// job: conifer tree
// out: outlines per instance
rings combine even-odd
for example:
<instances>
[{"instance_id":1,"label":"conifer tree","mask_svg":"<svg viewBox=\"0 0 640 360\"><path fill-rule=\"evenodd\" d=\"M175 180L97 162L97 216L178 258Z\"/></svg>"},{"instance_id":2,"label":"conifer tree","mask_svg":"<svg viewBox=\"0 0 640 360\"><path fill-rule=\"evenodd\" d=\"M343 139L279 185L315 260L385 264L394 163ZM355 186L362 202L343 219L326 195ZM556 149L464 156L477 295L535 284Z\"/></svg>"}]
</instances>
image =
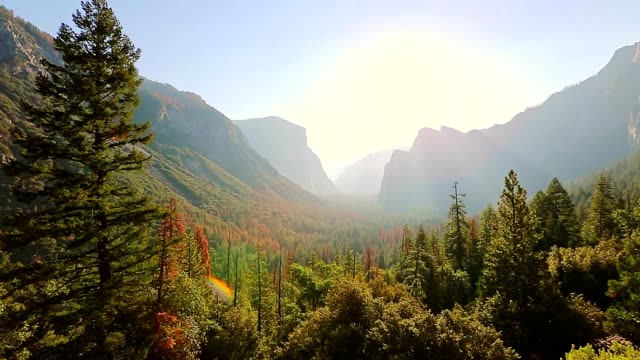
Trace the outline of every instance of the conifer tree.
<instances>
[{"instance_id":1,"label":"conifer tree","mask_svg":"<svg viewBox=\"0 0 640 360\"><path fill-rule=\"evenodd\" d=\"M532 208L535 213L538 220L538 229L542 236L539 245L540 250L549 250L552 246L565 247L574 247L579 245L579 225L573 202L567 192L557 178L553 178L546 191L537 193L532 202Z\"/></svg>"},{"instance_id":2,"label":"conifer tree","mask_svg":"<svg viewBox=\"0 0 640 360\"><path fill-rule=\"evenodd\" d=\"M459 270L464 268L464 263L468 253L467 239L468 235L469 225L466 219L466 210L462 198L466 195L458 193L458 184L456 181L453 187L455 193L450 195L450 196L453 201L449 211L449 222L447 226L448 231L446 235L445 242L447 250L447 254L455 270Z\"/></svg>"},{"instance_id":3,"label":"conifer tree","mask_svg":"<svg viewBox=\"0 0 640 360\"><path fill-rule=\"evenodd\" d=\"M496 222L496 232L490 243L484 260L485 266L483 270L483 296L491 296L498 291L507 299L521 305L525 304L530 297L534 296L540 281L540 274L542 267L541 258L535 250L540 237L536 232L536 217L531 213L526 201L526 191L520 185L515 172L511 170L505 180L505 185L498 206Z\"/></svg>"},{"instance_id":4,"label":"conifer tree","mask_svg":"<svg viewBox=\"0 0 640 360\"><path fill-rule=\"evenodd\" d=\"M615 209L615 200L613 196L611 186L609 181L605 174L600 175L594 187L593 194L589 202L589 208L587 213L587 217L583 225L582 232L583 239L590 244L594 244L603 239L609 238L614 233L614 224L613 213Z\"/></svg>"},{"instance_id":5,"label":"conifer tree","mask_svg":"<svg viewBox=\"0 0 640 360\"><path fill-rule=\"evenodd\" d=\"M396 277L399 282L404 282L405 271L408 265L409 252L412 247L413 249L413 235L407 225L403 229L402 240L400 245L399 268Z\"/></svg>"},{"instance_id":6,"label":"conifer tree","mask_svg":"<svg viewBox=\"0 0 640 360\"><path fill-rule=\"evenodd\" d=\"M49 333L68 335L68 341L62 341L56 345L73 347L78 357L102 358L112 356L128 345L117 341L111 336L133 328L117 319L133 309L131 295L140 290L141 264L152 255L150 251L142 249L148 223L159 217L160 211L145 198L133 192L120 175L143 169L151 157L138 147L152 141L149 123L133 123L133 113L139 103L138 88L142 81L135 66L141 54L127 36L105 0L82 1L81 9L72 16L75 28L62 24L54 43L55 48L62 56L64 63L59 65L43 60L46 71L37 77L37 90L43 100L36 105L24 103L24 111L32 127L16 127L14 131L15 144L20 148L16 158L4 168L15 181L10 190L22 207L8 221L11 230L4 234L3 250L8 252L31 247L46 249L36 261L24 265L16 271L22 275L14 284L19 287L35 286L38 293L20 315L2 324L17 326L29 316L33 319L41 316L34 338ZM46 281L58 284L44 292ZM16 273L4 273L5 279L13 277Z\"/></svg>"},{"instance_id":7,"label":"conifer tree","mask_svg":"<svg viewBox=\"0 0 640 360\"><path fill-rule=\"evenodd\" d=\"M483 211L480 216L480 228L479 233L480 247L484 253L488 245L493 237L495 233L496 223L496 213L492 206L488 205Z\"/></svg>"},{"instance_id":8,"label":"conifer tree","mask_svg":"<svg viewBox=\"0 0 640 360\"><path fill-rule=\"evenodd\" d=\"M467 271L472 288L475 288L480 276L482 270L485 248L479 235L478 225L476 220L472 219L469 224L468 240L469 248L469 257L467 263Z\"/></svg>"},{"instance_id":9,"label":"conifer tree","mask_svg":"<svg viewBox=\"0 0 640 360\"><path fill-rule=\"evenodd\" d=\"M413 295L422 298L425 296L424 285L426 270L427 270L425 261L426 259L427 243L426 234L424 228L420 226L415 238L415 243L412 249L410 250L404 277L404 281L410 288Z\"/></svg>"},{"instance_id":10,"label":"conifer tree","mask_svg":"<svg viewBox=\"0 0 640 360\"><path fill-rule=\"evenodd\" d=\"M607 320L606 325L613 330L636 343L640 342L640 238L640 234L636 232L624 240L624 247L623 256L618 265L618 270L619 274L618 279L609 281L609 289L608 294L615 302L607 311Z\"/></svg>"}]
</instances>

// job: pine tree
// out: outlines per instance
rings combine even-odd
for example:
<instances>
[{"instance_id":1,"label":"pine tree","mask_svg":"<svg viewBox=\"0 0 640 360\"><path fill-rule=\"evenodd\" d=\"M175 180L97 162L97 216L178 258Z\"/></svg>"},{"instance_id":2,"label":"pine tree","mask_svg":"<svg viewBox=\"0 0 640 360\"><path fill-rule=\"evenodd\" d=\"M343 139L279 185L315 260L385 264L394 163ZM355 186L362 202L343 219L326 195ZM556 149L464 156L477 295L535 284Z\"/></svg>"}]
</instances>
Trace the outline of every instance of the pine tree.
<instances>
[{"instance_id":1,"label":"pine tree","mask_svg":"<svg viewBox=\"0 0 640 360\"><path fill-rule=\"evenodd\" d=\"M400 249L399 270L397 277L397 281L403 282L406 268L408 264L409 253L413 246L413 235L407 225L403 229L402 241Z\"/></svg>"},{"instance_id":2,"label":"pine tree","mask_svg":"<svg viewBox=\"0 0 640 360\"><path fill-rule=\"evenodd\" d=\"M132 119L139 100L137 90L142 81L134 64L141 55L127 36L105 0L93 0L82 3L82 8L72 16L76 29L64 24L60 28L53 46L63 56L64 64L58 65L42 60L46 71L37 77L37 90L42 98L41 105L24 104L24 112L33 127L14 129L14 141L20 150L15 159L4 168L14 180L10 191L22 207L8 220L11 230L1 242L8 252L37 247L42 256L18 269L21 280L13 284L23 288L31 285L40 290L49 281L60 285L46 291L42 290L14 320L2 324L18 326L30 316L33 320L41 315L34 338L48 333L69 334L68 342L62 341L60 346L72 346L79 357L101 358L110 357L128 345L121 342L114 345L110 336L132 328L116 319L133 310L129 303L140 289L141 264L153 254L143 248L149 222L160 217L160 211L145 198L133 192L120 175L143 169L151 157L137 147L152 141L149 123L135 124ZM5 279L14 275L5 273Z\"/></svg>"},{"instance_id":3,"label":"pine tree","mask_svg":"<svg viewBox=\"0 0 640 360\"><path fill-rule=\"evenodd\" d=\"M549 250L552 246L565 247L574 247L579 245L579 224L575 209L573 202L567 192L557 178L553 178L546 191L537 193L532 202L532 208L535 213L538 220L538 229L542 236L539 245L540 250Z\"/></svg>"},{"instance_id":4,"label":"pine tree","mask_svg":"<svg viewBox=\"0 0 640 360\"><path fill-rule=\"evenodd\" d=\"M540 256L535 250L540 237L536 232L536 218L530 211L526 201L526 191L519 184L516 173L512 169L505 179L505 186L498 205L496 224L496 232L490 243L484 260L485 266L483 270L483 296L490 296L497 292L520 305L526 304L529 298L535 295L541 278L542 260Z\"/></svg>"},{"instance_id":5,"label":"pine tree","mask_svg":"<svg viewBox=\"0 0 640 360\"><path fill-rule=\"evenodd\" d=\"M415 243L412 249L410 250L404 277L405 284L409 286L413 295L421 299L424 298L425 294L424 284L426 271L427 270L425 262L426 258L427 245L426 234L424 228L420 226L415 238Z\"/></svg>"},{"instance_id":6,"label":"pine tree","mask_svg":"<svg viewBox=\"0 0 640 360\"><path fill-rule=\"evenodd\" d=\"M636 232L624 240L624 247L623 256L618 265L618 270L619 274L618 279L609 281L609 288L608 295L614 299L614 304L607 311L607 321L605 325L620 334L636 343L640 342L640 238L640 234Z\"/></svg>"},{"instance_id":7,"label":"pine tree","mask_svg":"<svg viewBox=\"0 0 640 360\"><path fill-rule=\"evenodd\" d=\"M458 184L456 181L453 187L455 193L450 195L450 196L453 201L449 211L449 222L447 226L448 230L445 238L445 242L447 250L447 254L455 270L460 270L464 268L465 263L468 253L467 239L468 235L469 225L466 219L466 212L464 203L462 199L465 195L458 193Z\"/></svg>"},{"instance_id":8,"label":"pine tree","mask_svg":"<svg viewBox=\"0 0 640 360\"><path fill-rule=\"evenodd\" d=\"M236 252L234 263L234 278L235 276L233 291L234 289L233 298L233 306L235 307L237 306L238 292L238 285L239 287L238 280L239 275L238 264L238 255Z\"/></svg>"},{"instance_id":9,"label":"pine tree","mask_svg":"<svg viewBox=\"0 0 640 360\"><path fill-rule=\"evenodd\" d=\"M480 242L479 246L482 250L483 254L494 236L496 227L496 220L497 216L495 211L492 206L487 206L481 214L480 219L480 225L479 238Z\"/></svg>"},{"instance_id":10,"label":"pine tree","mask_svg":"<svg viewBox=\"0 0 640 360\"><path fill-rule=\"evenodd\" d=\"M609 238L614 232L614 227L613 213L615 209L615 200L612 194L612 190L608 178L601 173L594 187L594 191L589 203L589 208L587 213L587 217L583 225L582 232L583 239L590 244L594 244L603 239Z\"/></svg>"},{"instance_id":11,"label":"pine tree","mask_svg":"<svg viewBox=\"0 0 640 360\"><path fill-rule=\"evenodd\" d=\"M484 245L481 241L478 228L477 221L473 218L470 223L468 236L469 252L467 271L472 289L475 289L481 274L485 249Z\"/></svg>"}]
</instances>

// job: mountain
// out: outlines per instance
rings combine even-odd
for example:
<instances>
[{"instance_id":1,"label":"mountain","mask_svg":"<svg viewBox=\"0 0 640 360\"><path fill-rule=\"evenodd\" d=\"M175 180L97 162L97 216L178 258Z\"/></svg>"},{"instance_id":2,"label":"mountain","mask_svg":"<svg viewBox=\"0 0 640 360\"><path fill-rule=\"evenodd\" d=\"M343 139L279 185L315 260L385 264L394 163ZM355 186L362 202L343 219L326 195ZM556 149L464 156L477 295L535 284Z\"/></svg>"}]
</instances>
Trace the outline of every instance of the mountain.
<instances>
[{"instance_id":1,"label":"mountain","mask_svg":"<svg viewBox=\"0 0 640 360\"><path fill-rule=\"evenodd\" d=\"M205 192L209 193L209 202L215 202L232 197L246 202L248 197L269 196L290 201L320 203L317 198L282 176L266 161L252 149L239 129L223 114L209 105L199 96L190 92L180 91L167 84L145 80L139 90L141 103L135 114L136 121L150 121L157 137L146 151L155 155L150 171L144 175L155 179L136 179L140 183L148 185L159 181L186 199L201 203ZM28 127L18 105L20 100L38 101L33 82L35 74L42 69L38 59L43 57L54 62L62 62L59 56L54 50L52 37L39 31L34 25L14 16L10 10L0 6L0 162L5 161L11 154L10 130L15 123ZM189 185L200 184L200 193L196 197Z\"/></svg>"},{"instance_id":2,"label":"mountain","mask_svg":"<svg viewBox=\"0 0 640 360\"><path fill-rule=\"evenodd\" d=\"M314 197L278 173L276 169L251 148L245 137L237 126L221 112L210 106L198 95L190 92L180 91L169 85L147 80L140 87L141 104L136 113L135 118L141 120L150 120L156 137L152 146L156 149L171 147L190 150L217 164L220 168L258 192L272 194L289 200L316 201ZM221 177L215 177L211 180L224 187L227 183L220 183Z\"/></svg>"},{"instance_id":3,"label":"mountain","mask_svg":"<svg viewBox=\"0 0 640 360\"><path fill-rule=\"evenodd\" d=\"M385 165L389 162L394 149L387 149L370 154L350 165L342 171L335 181L335 184L339 191L348 194L364 196L372 195L376 195L380 192L380 188L384 172ZM403 147L399 147L398 149L407 150Z\"/></svg>"},{"instance_id":4,"label":"mountain","mask_svg":"<svg viewBox=\"0 0 640 360\"><path fill-rule=\"evenodd\" d=\"M248 140L251 147L277 169L278 172L303 188L315 194L328 194L336 192L336 188L326 174L318 157L309 147L307 142L306 129L279 117L260 118L234 121Z\"/></svg>"},{"instance_id":5,"label":"mountain","mask_svg":"<svg viewBox=\"0 0 640 360\"><path fill-rule=\"evenodd\" d=\"M546 186L554 176L564 181L584 175L624 157L636 148L639 121L637 111L640 92L640 43L617 50L607 65L594 76L552 95L541 105L529 108L518 114L508 123L466 133L444 127L439 131L427 128L420 130L410 151L395 151L385 169L379 200L386 210L403 211L414 208L431 208L443 211L448 205L452 182L458 181L463 192L467 193L467 204L472 212L496 200L503 185L503 179L511 167L517 171L523 184L532 193Z\"/></svg>"}]
</instances>

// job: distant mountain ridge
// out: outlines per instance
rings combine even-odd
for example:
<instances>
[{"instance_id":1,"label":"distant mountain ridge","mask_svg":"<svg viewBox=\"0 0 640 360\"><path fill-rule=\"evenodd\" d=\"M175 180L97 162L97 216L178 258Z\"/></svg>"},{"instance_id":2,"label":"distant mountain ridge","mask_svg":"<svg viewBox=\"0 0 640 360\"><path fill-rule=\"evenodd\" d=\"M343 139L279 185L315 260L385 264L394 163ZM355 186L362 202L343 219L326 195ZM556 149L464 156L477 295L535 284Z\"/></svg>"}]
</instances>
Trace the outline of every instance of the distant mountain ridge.
<instances>
[{"instance_id":1,"label":"distant mountain ridge","mask_svg":"<svg viewBox=\"0 0 640 360\"><path fill-rule=\"evenodd\" d=\"M416 208L447 209L451 184L455 181L459 181L462 191L467 193L467 202L471 211L476 211L498 197L506 173L512 168L518 172L523 184L532 192L545 187L554 176L564 181L584 175L624 157L637 147L634 137L638 128L637 108L640 94L640 62L638 55L639 43L617 50L607 65L596 75L552 95L541 105L529 108L518 114L508 123L466 133L444 127L439 131L427 128L421 129L410 151L395 151L385 169L379 200L386 210L401 211Z\"/></svg>"},{"instance_id":2,"label":"distant mountain ridge","mask_svg":"<svg viewBox=\"0 0 640 360\"><path fill-rule=\"evenodd\" d=\"M336 193L336 188L326 174L318 157L309 147L307 141L306 129L281 118L272 116L268 117L234 121L235 125L239 127L253 149L270 163L278 172L306 190L318 195Z\"/></svg>"},{"instance_id":3,"label":"distant mountain ridge","mask_svg":"<svg viewBox=\"0 0 640 360\"><path fill-rule=\"evenodd\" d=\"M139 90L141 102L135 114L135 121L150 121L156 136L148 151L156 155L150 170L145 176L156 177L152 181L140 180L146 184L163 182L185 198L200 202L204 201L206 191L210 192L208 196L224 198L234 197L247 203L249 197L265 195L287 200L318 204L320 200L284 177L250 147L242 132L223 114L209 105L199 96L190 92L180 91L169 85L145 79ZM10 129L16 124L28 126L19 107L19 100L38 101L33 81L36 73L41 69L40 58L44 57L53 62L61 62L59 55L54 50L51 36L41 32L34 25L14 16L13 12L0 5L0 162L11 156L11 142ZM199 192L196 197L191 185L197 186ZM209 199L217 203L221 199Z\"/></svg>"},{"instance_id":4,"label":"distant mountain ridge","mask_svg":"<svg viewBox=\"0 0 640 360\"><path fill-rule=\"evenodd\" d=\"M379 194L385 166L389 161L393 153L396 149L403 150L409 150L405 147L395 147L397 148L383 150L370 154L366 156L345 168L338 176L335 181L336 186L340 192L348 194L363 196L376 196Z\"/></svg>"}]
</instances>

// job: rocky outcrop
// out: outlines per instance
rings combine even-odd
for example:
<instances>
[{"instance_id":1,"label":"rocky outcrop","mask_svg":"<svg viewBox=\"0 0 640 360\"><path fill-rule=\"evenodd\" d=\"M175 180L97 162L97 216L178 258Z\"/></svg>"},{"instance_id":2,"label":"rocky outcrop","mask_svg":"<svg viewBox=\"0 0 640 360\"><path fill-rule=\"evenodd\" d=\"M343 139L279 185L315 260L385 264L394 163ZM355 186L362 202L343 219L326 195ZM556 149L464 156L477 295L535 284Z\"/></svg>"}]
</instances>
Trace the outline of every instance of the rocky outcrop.
<instances>
[{"instance_id":1,"label":"rocky outcrop","mask_svg":"<svg viewBox=\"0 0 640 360\"><path fill-rule=\"evenodd\" d=\"M340 192L348 194L363 196L376 196L379 194L385 167L395 150L393 149L388 149L370 154L361 159L344 169L335 181L336 186ZM409 148L398 147L399 150L406 150Z\"/></svg>"},{"instance_id":2,"label":"rocky outcrop","mask_svg":"<svg viewBox=\"0 0 640 360\"><path fill-rule=\"evenodd\" d=\"M439 130L421 129L410 151L393 157L385 170L379 200L385 209L402 211L412 208L428 208L444 212L449 202L450 185L457 180L463 192L467 192L467 202L472 212L496 200L503 185L503 178L511 168L518 172L522 183L532 192L545 187L554 176L564 181L584 175L624 157L636 148L636 142L632 140L637 131L637 106L640 93L640 63L636 59L638 44L617 49L611 60L597 75L552 95L541 105L527 109L505 124L463 133L447 128Z\"/></svg>"},{"instance_id":3,"label":"rocky outcrop","mask_svg":"<svg viewBox=\"0 0 640 360\"><path fill-rule=\"evenodd\" d=\"M234 122L242 131L248 140L250 146L276 168L278 172L303 188L315 194L330 194L336 192L335 186L327 176L318 157L309 147L307 141L306 129L281 118L277 117L260 118L236 121Z\"/></svg>"}]
</instances>

